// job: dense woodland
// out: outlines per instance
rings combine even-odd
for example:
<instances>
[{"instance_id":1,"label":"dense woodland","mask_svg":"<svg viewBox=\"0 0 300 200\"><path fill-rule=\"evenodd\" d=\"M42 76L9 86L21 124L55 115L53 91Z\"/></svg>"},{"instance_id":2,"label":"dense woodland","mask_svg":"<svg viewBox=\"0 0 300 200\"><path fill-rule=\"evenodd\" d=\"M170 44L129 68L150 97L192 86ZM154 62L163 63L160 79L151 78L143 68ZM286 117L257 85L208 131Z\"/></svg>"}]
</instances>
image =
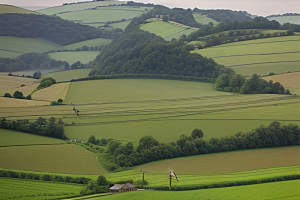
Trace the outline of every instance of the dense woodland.
<instances>
[{"instance_id":1,"label":"dense woodland","mask_svg":"<svg viewBox=\"0 0 300 200\"><path fill-rule=\"evenodd\" d=\"M260 77L256 73L252 75L250 79L246 80L241 74L233 74L229 75L227 74L223 74L219 76L215 83L215 89L228 92L238 92L242 94L263 94L261 93L268 94L290 94L290 93L289 89L285 90L284 86L278 82L273 83L272 79L269 82L265 80Z\"/></svg>"},{"instance_id":2,"label":"dense woodland","mask_svg":"<svg viewBox=\"0 0 300 200\"><path fill-rule=\"evenodd\" d=\"M62 120L58 120L56 118L52 117L48 120L42 117L40 117L34 121L28 120L29 119L17 120L8 120L4 118L0 119L0 128L13 130L34 134L44 136L52 137L61 139L65 139L67 138L65 134L64 133L63 124Z\"/></svg>"},{"instance_id":3,"label":"dense woodland","mask_svg":"<svg viewBox=\"0 0 300 200\"><path fill-rule=\"evenodd\" d=\"M110 31L100 30L94 27L71 22L57 17L53 17L45 15L26 14L8 13L0 14L0 36L11 36L22 37L39 38L44 38L61 45L66 45L91 39L98 38L109 38L111 39L119 36L121 32L118 30L114 31Z\"/></svg>"},{"instance_id":4,"label":"dense woodland","mask_svg":"<svg viewBox=\"0 0 300 200\"><path fill-rule=\"evenodd\" d=\"M248 20L250 21L252 19L248 13L244 11L240 11L224 10L206 10L195 8L193 9L193 13L198 13L202 15L206 15L206 16L215 20L219 22L223 22L238 21Z\"/></svg>"},{"instance_id":5,"label":"dense woodland","mask_svg":"<svg viewBox=\"0 0 300 200\"><path fill-rule=\"evenodd\" d=\"M175 142L167 143L160 143L151 136L145 136L140 139L137 148L134 148L132 143L128 142L126 145L122 145L120 141L113 140L107 143L105 154L105 158L107 159L106 168L111 171L125 167L129 167L163 159L173 158L186 156L206 154L231 151L250 149L276 147L285 146L300 145L300 128L296 125L292 124L286 125L282 125L276 121L267 126L262 126L246 133L239 132L234 135L220 138L212 138L209 140L203 140L204 134L201 129L194 129L190 136L185 135L181 135L179 139ZM101 140L96 140L94 136L90 136L89 142L98 145L102 145Z\"/></svg>"}]
</instances>

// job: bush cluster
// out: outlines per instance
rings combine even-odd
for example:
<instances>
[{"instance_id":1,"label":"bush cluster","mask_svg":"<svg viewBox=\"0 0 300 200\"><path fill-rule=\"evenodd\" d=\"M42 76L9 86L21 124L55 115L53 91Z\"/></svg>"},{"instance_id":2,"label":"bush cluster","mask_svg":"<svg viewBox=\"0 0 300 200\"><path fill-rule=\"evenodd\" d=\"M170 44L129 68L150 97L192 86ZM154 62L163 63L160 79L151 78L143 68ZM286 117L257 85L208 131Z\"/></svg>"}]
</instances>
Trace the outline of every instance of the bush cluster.
<instances>
[{"instance_id":1,"label":"bush cluster","mask_svg":"<svg viewBox=\"0 0 300 200\"><path fill-rule=\"evenodd\" d=\"M41 180L48 181L63 182L81 184L87 184L91 179L84 177L77 177L65 176L49 174L42 174L26 172L18 172L10 170L0 170L0 177L19 178L24 179L28 179Z\"/></svg>"},{"instance_id":2,"label":"bush cluster","mask_svg":"<svg viewBox=\"0 0 300 200\"><path fill-rule=\"evenodd\" d=\"M5 92L4 97L10 98L14 97L12 98L23 99L31 100L31 95L28 95L25 97L22 92L18 91L15 91L12 97L10 94L11 93L6 93Z\"/></svg>"}]
</instances>

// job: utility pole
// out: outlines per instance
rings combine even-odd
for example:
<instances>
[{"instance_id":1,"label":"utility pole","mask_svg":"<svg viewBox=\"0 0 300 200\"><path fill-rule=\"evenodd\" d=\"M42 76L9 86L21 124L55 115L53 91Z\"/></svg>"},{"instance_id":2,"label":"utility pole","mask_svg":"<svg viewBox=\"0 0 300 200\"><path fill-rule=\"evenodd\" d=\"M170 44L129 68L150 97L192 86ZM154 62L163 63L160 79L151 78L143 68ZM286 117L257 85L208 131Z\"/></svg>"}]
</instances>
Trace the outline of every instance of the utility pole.
<instances>
[{"instance_id":1,"label":"utility pole","mask_svg":"<svg viewBox=\"0 0 300 200\"><path fill-rule=\"evenodd\" d=\"M169 190L171 190L172 177L172 173L170 171L169 175L170 181Z\"/></svg>"},{"instance_id":2,"label":"utility pole","mask_svg":"<svg viewBox=\"0 0 300 200\"><path fill-rule=\"evenodd\" d=\"M144 175L145 171L141 171L140 169L140 172L143 172L142 185L142 190L144 187Z\"/></svg>"}]
</instances>

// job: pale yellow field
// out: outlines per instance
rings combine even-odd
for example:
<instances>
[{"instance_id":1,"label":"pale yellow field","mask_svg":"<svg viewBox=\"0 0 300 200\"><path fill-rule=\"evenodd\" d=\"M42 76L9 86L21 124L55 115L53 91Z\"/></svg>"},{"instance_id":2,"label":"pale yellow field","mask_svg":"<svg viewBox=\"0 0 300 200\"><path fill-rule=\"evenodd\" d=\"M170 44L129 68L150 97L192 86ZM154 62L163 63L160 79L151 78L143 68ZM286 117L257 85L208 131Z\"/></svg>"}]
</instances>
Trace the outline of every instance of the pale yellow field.
<instances>
[{"instance_id":1,"label":"pale yellow field","mask_svg":"<svg viewBox=\"0 0 300 200\"><path fill-rule=\"evenodd\" d=\"M30 94L37 86L38 80L29 78L19 77L7 76L7 74L3 75L1 73L0 78L0 96L2 96L6 93L10 93L12 96L15 91L19 91L23 93L24 96L26 96ZM22 87L21 86L22 84L26 85Z\"/></svg>"},{"instance_id":2,"label":"pale yellow field","mask_svg":"<svg viewBox=\"0 0 300 200\"><path fill-rule=\"evenodd\" d=\"M38 91L32 94L32 99L37 100L47 101L49 102L53 101L57 101L59 98L64 99L68 91L70 84L71 83L61 83L59 84L55 84L47 88L41 89L43 90L38 90Z\"/></svg>"},{"instance_id":3,"label":"pale yellow field","mask_svg":"<svg viewBox=\"0 0 300 200\"><path fill-rule=\"evenodd\" d=\"M0 108L6 108L21 107L33 107L38 106L49 105L49 102L42 101L28 100L24 99L20 99L10 98L0 97ZM0 110L4 111L2 109Z\"/></svg>"},{"instance_id":4,"label":"pale yellow field","mask_svg":"<svg viewBox=\"0 0 300 200\"><path fill-rule=\"evenodd\" d=\"M300 72L292 72L294 73L289 73L276 75L272 76L265 77L262 79L268 80L266 81L273 80L273 82L280 82L285 88L290 90L292 94L300 94Z\"/></svg>"}]
</instances>

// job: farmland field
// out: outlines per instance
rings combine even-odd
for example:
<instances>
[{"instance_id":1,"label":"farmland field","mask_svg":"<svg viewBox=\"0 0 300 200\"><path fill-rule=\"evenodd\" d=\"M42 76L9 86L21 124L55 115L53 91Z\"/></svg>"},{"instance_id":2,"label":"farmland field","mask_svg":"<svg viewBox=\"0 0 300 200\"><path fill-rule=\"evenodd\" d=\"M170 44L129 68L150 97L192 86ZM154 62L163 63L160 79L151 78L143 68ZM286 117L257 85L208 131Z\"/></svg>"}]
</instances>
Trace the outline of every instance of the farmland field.
<instances>
[{"instance_id":1,"label":"farmland field","mask_svg":"<svg viewBox=\"0 0 300 200\"><path fill-rule=\"evenodd\" d=\"M142 7L120 6L111 6L109 7L99 7L96 9L85 10L81 9L77 11L68 12L60 14L56 14L60 17L67 20L74 21L85 24L90 23L94 24L102 22L102 23L106 23L108 21L114 21L124 19L131 19L135 17L139 16L146 12L152 8L146 7Z\"/></svg>"},{"instance_id":2,"label":"farmland field","mask_svg":"<svg viewBox=\"0 0 300 200\"><path fill-rule=\"evenodd\" d=\"M92 175L108 173L104 169L99 166L96 159L96 155L86 150L79 146L71 144L64 144L62 145L44 145L26 146L22 146L0 147L0 168L9 169L30 171L43 172L56 173L67 174L88 175Z\"/></svg>"},{"instance_id":3,"label":"farmland field","mask_svg":"<svg viewBox=\"0 0 300 200\"><path fill-rule=\"evenodd\" d=\"M170 171L174 171L181 174L212 174L229 173L241 171L245 171L262 169L278 167L299 166L300 164L300 160L298 159L300 154L300 145L295 147L279 148L269 149L265 149L245 151L222 153L206 155L195 156L184 158L159 161L135 167L135 172L140 170L152 173L167 173Z\"/></svg>"},{"instance_id":4,"label":"farmland field","mask_svg":"<svg viewBox=\"0 0 300 200\"><path fill-rule=\"evenodd\" d=\"M41 136L32 134L15 131L3 129L0 129L0 138L1 138L0 142L0 146L6 146L23 145L50 144L60 144L65 143L65 141L58 139Z\"/></svg>"},{"instance_id":5,"label":"farmland field","mask_svg":"<svg viewBox=\"0 0 300 200\"><path fill-rule=\"evenodd\" d=\"M284 87L288 89L294 94L300 94L300 72L293 72L295 73L290 73L277 75L265 77L262 79L268 80L266 81L273 80L273 82L279 82L284 85Z\"/></svg>"},{"instance_id":6,"label":"farmland field","mask_svg":"<svg viewBox=\"0 0 300 200\"><path fill-rule=\"evenodd\" d=\"M125 4L128 2L126 1L99 1L95 2L79 3L64 5L38 10L38 12L49 15L57 14L62 12L73 11L82 10L92 8L94 8L98 6L108 6L111 4Z\"/></svg>"},{"instance_id":7,"label":"farmland field","mask_svg":"<svg viewBox=\"0 0 300 200\"><path fill-rule=\"evenodd\" d=\"M52 42L45 39L39 38L25 38L10 36L0 36L1 49L0 54L1 52L0 57L6 57L13 58L19 55L26 53L36 52L39 53L47 52L53 50L57 50L61 48L62 46L58 44Z\"/></svg>"},{"instance_id":8,"label":"farmland field","mask_svg":"<svg viewBox=\"0 0 300 200\"><path fill-rule=\"evenodd\" d=\"M13 6L12 5L0 4L0 14L7 13L14 13L29 14L40 14L36 12L35 12L25 9Z\"/></svg>"},{"instance_id":9,"label":"farmland field","mask_svg":"<svg viewBox=\"0 0 300 200\"><path fill-rule=\"evenodd\" d=\"M238 199L257 200L273 199L284 200L295 200L300 198L300 194L299 190L300 180L295 180L293 181L288 181L255 185L242 186L225 188L219 188L199 190L187 191L178 191L174 192L162 191L141 191L110 195L111 196L93 198L90 200L114 200L116 199L131 200L144 199L142 200L159 199L166 199L179 200L184 199L189 200L200 199L221 200L219 199L226 200Z\"/></svg>"},{"instance_id":10,"label":"farmland field","mask_svg":"<svg viewBox=\"0 0 300 200\"><path fill-rule=\"evenodd\" d=\"M151 22L145 24L140 27L142 30L150 32L162 37L166 40L170 42L172 38L174 38L178 39L182 34L188 35L198 29L195 29L191 28L184 25L179 25L181 24L176 25L170 24L171 22L167 23L169 22L157 21L151 20Z\"/></svg>"},{"instance_id":11,"label":"farmland field","mask_svg":"<svg viewBox=\"0 0 300 200\"><path fill-rule=\"evenodd\" d=\"M274 17L266 18L271 21L274 20L278 21L281 24L287 23L288 22L294 24L300 24L300 16L282 16L278 17Z\"/></svg>"},{"instance_id":12,"label":"farmland field","mask_svg":"<svg viewBox=\"0 0 300 200\"><path fill-rule=\"evenodd\" d=\"M72 196L79 196L81 190L85 188L85 185L66 183L51 182L49 181L30 180L18 179L0 178L0 200L9 199L18 199L16 200L27 199L40 200L64 198Z\"/></svg>"},{"instance_id":13,"label":"farmland field","mask_svg":"<svg viewBox=\"0 0 300 200\"><path fill-rule=\"evenodd\" d=\"M205 15L197 14L193 14L194 17L197 22L203 24L209 24L209 22L212 22L215 26L219 24L220 23L214 20L215 19L210 18Z\"/></svg>"},{"instance_id":14,"label":"farmland field","mask_svg":"<svg viewBox=\"0 0 300 200\"><path fill-rule=\"evenodd\" d=\"M91 61L92 61L98 56L100 52L98 51L74 51L70 52L60 52L50 53L47 55L51 56L49 57L56 60L67 61L70 65L78 61L82 62L80 63L85 63L85 64L90 62Z\"/></svg>"},{"instance_id":15,"label":"farmland field","mask_svg":"<svg viewBox=\"0 0 300 200\"><path fill-rule=\"evenodd\" d=\"M271 72L276 73L285 73L289 71L300 71L299 65L300 61L299 59L300 53L299 49L300 41L300 36L295 36L279 37L255 40L246 41L221 45L203 49L194 51L195 52L214 59L219 63L224 65L233 69L238 73L249 76L255 72L261 75L267 75Z\"/></svg>"},{"instance_id":16,"label":"farmland field","mask_svg":"<svg viewBox=\"0 0 300 200\"><path fill-rule=\"evenodd\" d=\"M54 78L57 82L66 81L68 81L72 79L75 79L87 77L91 69L75 69L77 70L72 70L62 71L58 72L50 73L42 77L50 77Z\"/></svg>"},{"instance_id":17,"label":"farmland field","mask_svg":"<svg viewBox=\"0 0 300 200\"><path fill-rule=\"evenodd\" d=\"M41 90L39 90L32 94L32 98L33 100L46 101L50 102L52 101L56 101L59 99L64 99L68 91L70 84L71 83L62 83L58 84L55 84Z\"/></svg>"},{"instance_id":18,"label":"farmland field","mask_svg":"<svg viewBox=\"0 0 300 200\"><path fill-rule=\"evenodd\" d=\"M111 43L112 39L98 38L95 39L87 40L80 42L68 45L62 47L62 49L71 50L76 50L76 48L80 48L85 45L87 45L89 47L94 46L107 45Z\"/></svg>"}]
</instances>

